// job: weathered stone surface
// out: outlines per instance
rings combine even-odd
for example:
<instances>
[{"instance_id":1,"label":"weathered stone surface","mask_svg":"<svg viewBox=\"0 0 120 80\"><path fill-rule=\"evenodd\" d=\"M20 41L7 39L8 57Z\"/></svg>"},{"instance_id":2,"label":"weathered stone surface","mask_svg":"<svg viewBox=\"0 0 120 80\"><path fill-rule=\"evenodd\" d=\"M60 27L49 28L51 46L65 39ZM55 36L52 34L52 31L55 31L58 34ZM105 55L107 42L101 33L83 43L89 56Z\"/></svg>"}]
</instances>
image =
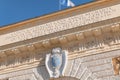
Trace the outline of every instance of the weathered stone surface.
<instances>
[{"instance_id":1,"label":"weathered stone surface","mask_svg":"<svg viewBox=\"0 0 120 80\"><path fill-rule=\"evenodd\" d=\"M68 61L67 67L65 71L65 76L70 76L71 70L72 72L72 67L74 64L74 60L69 60L71 61Z\"/></svg>"},{"instance_id":2,"label":"weathered stone surface","mask_svg":"<svg viewBox=\"0 0 120 80\"><path fill-rule=\"evenodd\" d=\"M120 15L119 11L120 7L119 3L118 5L116 5L100 9L93 11L88 12L83 14L78 15L63 19L58 20L44 24L38 25L31 28L21 30L14 32L8 33L10 34L5 34L0 36L0 46L8 44L17 42L33 38L49 34L64 30L74 28L80 26L86 25L88 24L97 22L109 19L116 17L119 17Z\"/></svg>"},{"instance_id":3,"label":"weathered stone surface","mask_svg":"<svg viewBox=\"0 0 120 80\"><path fill-rule=\"evenodd\" d=\"M68 76L70 76L75 77L81 80L89 80L89 78L95 80L100 79L100 80L104 79L109 80L111 77L111 80L117 79L117 77L115 78L113 69L112 60L113 57L118 56L120 55L120 50L116 50L116 51L107 52L95 55L88 56L80 58L78 58L74 60L72 65L70 66L72 66L72 70L69 70L69 72L67 72L72 74ZM76 75L73 76L73 73L74 75L76 71L77 71ZM114 76L114 78L112 79L111 75L112 76Z\"/></svg>"},{"instance_id":4,"label":"weathered stone surface","mask_svg":"<svg viewBox=\"0 0 120 80\"><path fill-rule=\"evenodd\" d=\"M72 72L71 70L70 76L75 77L75 75L76 75L81 64L81 62L80 58L76 59L75 59L73 64L74 64L72 67Z\"/></svg>"},{"instance_id":5,"label":"weathered stone surface","mask_svg":"<svg viewBox=\"0 0 120 80\"><path fill-rule=\"evenodd\" d=\"M27 74L29 75L25 75L14 77L8 79L10 80L37 80L33 74Z\"/></svg>"},{"instance_id":6,"label":"weathered stone surface","mask_svg":"<svg viewBox=\"0 0 120 80\"><path fill-rule=\"evenodd\" d=\"M10 73L6 74L4 74L0 75L0 79L9 78L15 77L21 75L25 75L34 73L33 72L33 70L31 69L27 69L29 70L23 70Z\"/></svg>"},{"instance_id":7,"label":"weathered stone surface","mask_svg":"<svg viewBox=\"0 0 120 80\"><path fill-rule=\"evenodd\" d=\"M120 8L120 4L118 4L112 6L100 9L99 9L85 13L76 15L70 17L64 18L50 22L46 22L45 24L37 23L36 22L36 26L30 27L25 29L21 29L14 32L11 32L7 34L0 35L0 46L2 46L8 44L15 43L20 41L24 44L19 46L15 46L15 48L5 49L1 51L0 52L0 80L8 79L11 80L50 80L50 79L50 78L45 66L45 55L49 53L51 48L58 46L62 47L63 49L68 50L69 54L68 55L68 62L67 67L63 76L59 76L61 77L56 79L51 79L51 80L119 80L120 76L119 75L115 76L114 73L112 61L113 58L116 57L120 56L120 29L119 20L114 23L112 21L114 17L117 21L117 17L120 17L120 13L119 12ZM66 31L66 33L68 29L73 29L74 33L66 34L53 38L41 41L36 42L33 40L37 37L43 36L43 37L47 35L53 36L52 32L53 33L55 34L58 32ZM97 24L96 22L101 22L105 20L108 21L109 18L111 20L111 24L104 25L95 27L84 30L81 29L79 32L75 32L76 29L82 26L86 26L87 24L91 24L91 28L92 26L91 22L92 23ZM25 44L28 39L31 39L31 43Z\"/></svg>"}]
</instances>

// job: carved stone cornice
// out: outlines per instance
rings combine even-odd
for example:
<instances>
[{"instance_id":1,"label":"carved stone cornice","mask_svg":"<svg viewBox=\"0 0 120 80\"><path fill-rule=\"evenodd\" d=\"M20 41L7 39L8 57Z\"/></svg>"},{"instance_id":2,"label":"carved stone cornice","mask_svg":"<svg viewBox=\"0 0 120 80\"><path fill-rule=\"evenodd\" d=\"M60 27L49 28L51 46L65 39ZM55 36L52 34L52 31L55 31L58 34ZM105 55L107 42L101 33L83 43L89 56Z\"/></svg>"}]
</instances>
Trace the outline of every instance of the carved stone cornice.
<instances>
[{"instance_id":1,"label":"carved stone cornice","mask_svg":"<svg viewBox=\"0 0 120 80\"><path fill-rule=\"evenodd\" d=\"M77 14L73 16L61 19L56 20L51 22L47 22L44 24L39 24L39 23L35 26L25 29L19 30L14 31L7 34L2 34L0 37L1 38L0 41L0 46L2 46L10 44L19 42L35 38L48 35L51 34L63 31L75 28L79 28L78 27L87 25L91 24L95 23L94 24L98 22L110 19L120 17L119 8L120 10L120 4L116 4L116 5L103 8L86 12L82 14Z\"/></svg>"},{"instance_id":2,"label":"carved stone cornice","mask_svg":"<svg viewBox=\"0 0 120 80\"><path fill-rule=\"evenodd\" d=\"M40 62L44 62L45 55L45 54L50 52L50 49L56 46L60 46L64 49L67 49L69 52L69 59L71 59L79 57L86 56L99 53L105 52L113 50L120 49L120 27L119 23L115 23L111 25L102 26L96 27L98 28L93 28L77 32L69 34L66 34L62 36L54 37L46 40L38 41L40 42L35 42L28 44L23 45L14 47L8 49L2 50L0 52L0 61L2 62L1 65L0 70L7 70L7 68L11 70L9 71L13 70L10 68L14 67L21 66L21 67L25 65L26 64L31 64L35 63L34 67L40 64L38 63ZM30 66L26 67L23 68L29 68ZM36 58L37 56L38 58L38 59ZM44 65L44 63L43 64L40 65ZM21 69L20 67L19 69Z\"/></svg>"},{"instance_id":3,"label":"carved stone cornice","mask_svg":"<svg viewBox=\"0 0 120 80\"><path fill-rule=\"evenodd\" d=\"M98 28L93 28L77 32L63 35L63 36L54 37L46 40L42 40L37 42L33 42L29 44L25 44L23 45L17 46L7 49L2 50L0 51L1 55L0 53L1 57L3 57L8 56L12 54L14 55L19 53L23 53L27 51L32 52L33 52L37 49L47 49L51 47L55 47L51 45L61 44L59 45L61 45L69 43L71 41L78 41L85 40L84 42L87 40L88 41L92 40L92 38L94 39L98 37L102 37L107 39L107 37L113 36L111 37L116 38L118 36L119 38L119 34L120 28L119 23L113 23L115 24L110 25L112 24L106 26L96 27ZM106 35L103 34L105 33ZM114 36L111 35L113 34Z\"/></svg>"},{"instance_id":4,"label":"carved stone cornice","mask_svg":"<svg viewBox=\"0 0 120 80\"><path fill-rule=\"evenodd\" d=\"M58 12L43 16L39 17L24 21L14 24L6 26L0 29L0 33L1 31L5 32L7 30L13 29L17 27L17 28L20 27L21 27L25 25L32 25L32 27L34 23L35 24L37 20L39 23L39 20L43 20L47 21L45 20L49 21L47 20L52 20L52 19L60 16L61 18L67 15L68 17L68 12L70 14L74 12L75 11L82 11L80 10L84 11L82 10L87 9L89 10L89 8L95 6L96 8L96 4L98 6L99 5L100 6L110 3L108 4L112 3L116 3L120 2L116 0L117 1L113 0L109 1L110 0L101 0L99 1L99 0L88 4L79 6L65 10L60 11Z\"/></svg>"}]
</instances>

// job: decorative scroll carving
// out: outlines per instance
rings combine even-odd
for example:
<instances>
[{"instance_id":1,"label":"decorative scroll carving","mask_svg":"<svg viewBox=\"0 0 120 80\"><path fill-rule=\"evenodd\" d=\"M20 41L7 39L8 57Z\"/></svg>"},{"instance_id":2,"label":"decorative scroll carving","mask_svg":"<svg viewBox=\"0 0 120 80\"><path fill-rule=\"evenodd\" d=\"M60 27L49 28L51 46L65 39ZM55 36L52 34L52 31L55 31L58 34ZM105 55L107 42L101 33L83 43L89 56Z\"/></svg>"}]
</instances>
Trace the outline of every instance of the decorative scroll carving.
<instances>
[{"instance_id":1,"label":"decorative scroll carving","mask_svg":"<svg viewBox=\"0 0 120 80\"><path fill-rule=\"evenodd\" d=\"M112 59L113 64L114 72L115 75L119 75L120 73L120 57L117 57Z\"/></svg>"}]
</instances>

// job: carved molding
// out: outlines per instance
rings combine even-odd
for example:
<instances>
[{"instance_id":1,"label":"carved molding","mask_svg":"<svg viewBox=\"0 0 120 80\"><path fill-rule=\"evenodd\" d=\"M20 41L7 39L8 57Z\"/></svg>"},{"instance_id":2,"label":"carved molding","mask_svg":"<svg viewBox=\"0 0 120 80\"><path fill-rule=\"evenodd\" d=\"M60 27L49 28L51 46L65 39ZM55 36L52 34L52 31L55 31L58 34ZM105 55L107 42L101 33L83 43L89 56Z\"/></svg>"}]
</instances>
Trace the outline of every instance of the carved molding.
<instances>
[{"instance_id":1,"label":"carved molding","mask_svg":"<svg viewBox=\"0 0 120 80\"><path fill-rule=\"evenodd\" d=\"M93 28L83 31L73 33L69 34L65 34L64 36L60 36L37 42L35 42L28 44L22 45L0 51L0 61L2 62L0 68L0 70L5 69L12 67L18 66L22 66L23 64L27 64L36 63L40 61L44 61L45 54L48 53L49 53L50 49L56 45L58 46L58 45L64 48L69 51L69 56L68 54L69 59L71 59L84 56L100 53L113 50L120 49L120 25L117 23L112 24L114 25L100 26L102 27ZM34 58L37 57L38 57L38 59Z\"/></svg>"},{"instance_id":2,"label":"carved molding","mask_svg":"<svg viewBox=\"0 0 120 80\"><path fill-rule=\"evenodd\" d=\"M96 10L81 14L66 18L54 21L39 25L35 26L31 28L20 30L14 32L8 33L10 34L5 34L1 36L0 37L1 38L0 41L0 46L1 46L13 43L22 41L38 37L47 35L53 33L62 31L74 28L81 26L84 26L88 24L99 22L105 20L111 19L117 17L119 17L120 15L119 11L120 7L120 4L112 6L111 6L104 8Z\"/></svg>"}]
</instances>

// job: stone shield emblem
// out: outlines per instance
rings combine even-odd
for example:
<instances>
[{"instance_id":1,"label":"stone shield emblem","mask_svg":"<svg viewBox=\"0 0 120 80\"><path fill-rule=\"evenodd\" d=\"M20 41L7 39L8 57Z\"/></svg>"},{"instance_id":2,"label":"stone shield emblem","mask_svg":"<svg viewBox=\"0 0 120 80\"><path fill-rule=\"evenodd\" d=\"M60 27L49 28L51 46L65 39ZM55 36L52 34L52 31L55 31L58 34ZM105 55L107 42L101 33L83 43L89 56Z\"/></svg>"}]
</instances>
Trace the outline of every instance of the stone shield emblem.
<instances>
[{"instance_id":1,"label":"stone shield emblem","mask_svg":"<svg viewBox=\"0 0 120 80\"><path fill-rule=\"evenodd\" d=\"M52 61L52 65L55 69L56 68L61 66L61 61L60 56L54 55L53 54Z\"/></svg>"},{"instance_id":2,"label":"stone shield emblem","mask_svg":"<svg viewBox=\"0 0 120 80\"><path fill-rule=\"evenodd\" d=\"M65 50L60 49L62 48L56 48L52 49L51 53L46 55L46 59L45 62L46 68L50 76L50 78L58 78L59 76L63 76L64 74L65 69L67 65L67 56L68 52Z\"/></svg>"}]
</instances>

